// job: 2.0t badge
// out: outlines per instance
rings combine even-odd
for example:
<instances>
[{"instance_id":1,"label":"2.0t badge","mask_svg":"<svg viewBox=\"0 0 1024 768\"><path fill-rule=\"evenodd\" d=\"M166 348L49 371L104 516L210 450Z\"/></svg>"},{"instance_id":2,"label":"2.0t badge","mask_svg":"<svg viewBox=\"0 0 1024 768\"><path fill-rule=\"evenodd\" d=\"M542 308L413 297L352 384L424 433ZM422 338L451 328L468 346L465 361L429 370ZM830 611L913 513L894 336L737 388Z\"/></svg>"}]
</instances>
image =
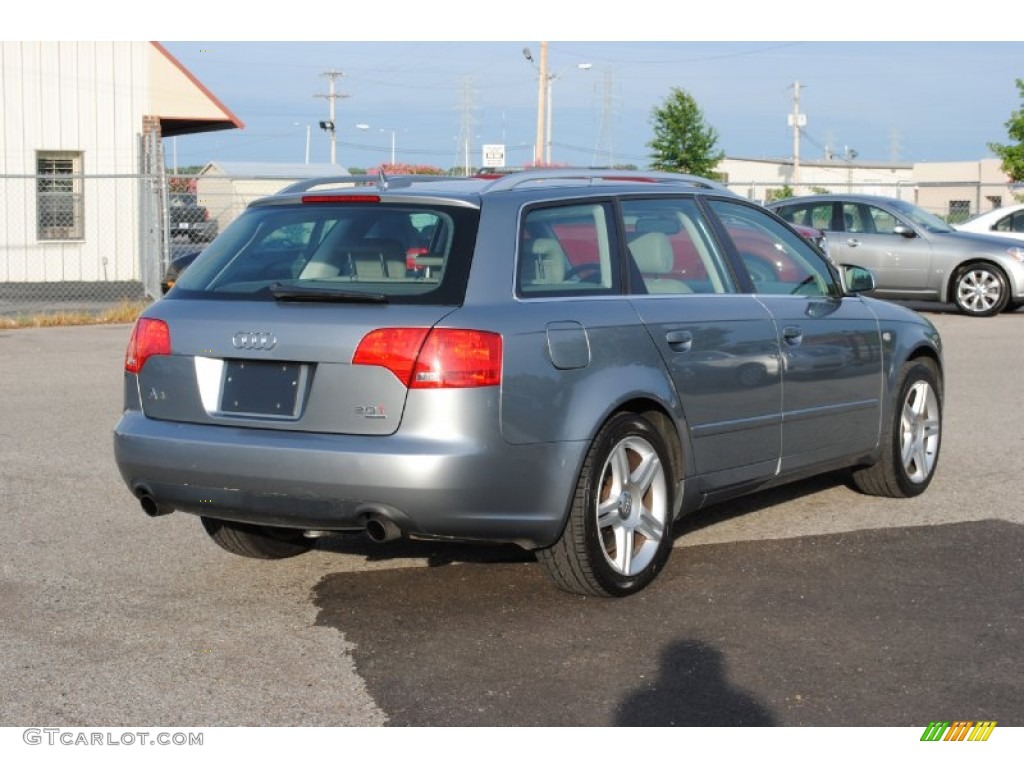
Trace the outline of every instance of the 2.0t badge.
<instances>
[{"instance_id":1,"label":"2.0t badge","mask_svg":"<svg viewBox=\"0 0 1024 768\"><path fill-rule=\"evenodd\" d=\"M233 346L238 349L255 350L269 350L276 346L277 340L275 335L270 332L257 332L239 331L233 335L232 340Z\"/></svg>"}]
</instances>

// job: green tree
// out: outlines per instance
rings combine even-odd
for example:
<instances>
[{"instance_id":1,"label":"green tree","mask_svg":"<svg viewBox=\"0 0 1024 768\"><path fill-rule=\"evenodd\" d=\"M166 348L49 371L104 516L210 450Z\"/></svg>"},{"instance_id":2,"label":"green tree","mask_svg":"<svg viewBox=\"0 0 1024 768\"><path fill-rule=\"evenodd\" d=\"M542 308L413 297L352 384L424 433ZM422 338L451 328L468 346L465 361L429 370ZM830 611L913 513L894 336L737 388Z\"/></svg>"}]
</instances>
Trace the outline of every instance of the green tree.
<instances>
[{"instance_id":1,"label":"green tree","mask_svg":"<svg viewBox=\"0 0 1024 768\"><path fill-rule=\"evenodd\" d=\"M786 184L781 189L768 189L766 193L766 201L770 202L789 198L794 196L794 191L792 187Z\"/></svg>"},{"instance_id":2,"label":"green tree","mask_svg":"<svg viewBox=\"0 0 1024 768\"><path fill-rule=\"evenodd\" d=\"M724 152L716 150L718 132L706 122L696 102L690 94L679 88L673 88L664 103L652 111L652 122L655 137L646 145L651 149L651 168L655 170L688 173L707 177L714 176L714 169L724 156Z\"/></svg>"},{"instance_id":3,"label":"green tree","mask_svg":"<svg viewBox=\"0 0 1024 768\"><path fill-rule=\"evenodd\" d=\"M1002 170L1007 173L1012 181L1017 182L1024 180L1024 110L1014 110L1005 125L1009 138L1017 142L1013 144L989 143L988 148L1002 160ZM1016 79L1016 83L1021 99L1024 100L1024 79Z\"/></svg>"}]
</instances>

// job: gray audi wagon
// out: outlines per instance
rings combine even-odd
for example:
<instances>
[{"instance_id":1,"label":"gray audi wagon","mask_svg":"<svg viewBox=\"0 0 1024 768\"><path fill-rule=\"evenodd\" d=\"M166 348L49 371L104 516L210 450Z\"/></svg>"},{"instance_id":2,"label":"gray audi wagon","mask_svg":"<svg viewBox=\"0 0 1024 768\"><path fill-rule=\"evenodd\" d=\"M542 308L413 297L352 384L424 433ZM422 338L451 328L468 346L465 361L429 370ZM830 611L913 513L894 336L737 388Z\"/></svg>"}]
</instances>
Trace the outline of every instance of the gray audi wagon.
<instances>
[{"instance_id":1,"label":"gray audi wagon","mask_svg":"<svg viewBox=\"0 0 1024 768\"><path fill-rule=\"evenodd\" d=\"M870 271L835 265L777 216L701 178L652 172L563 170L517 172L497 179L335 178L304 181L251 205L209 245L166 295L143 312L131 333L124 369L124 412L114 432L115 458L125 482L150 517L178 510L198 515L212 540L229 552L258 559L302 554L322 535L363 531L378 543L400 538L515 543L534 552L559 588L614 597L637 592L654 579L671 553L674 522L709 505L816 473L844 469L864 493L906 498L925 491L935 473L940 447L943 377L939 334L928 321L905 308L862 296L875 287Z\"/></svg>"}]
</instances>

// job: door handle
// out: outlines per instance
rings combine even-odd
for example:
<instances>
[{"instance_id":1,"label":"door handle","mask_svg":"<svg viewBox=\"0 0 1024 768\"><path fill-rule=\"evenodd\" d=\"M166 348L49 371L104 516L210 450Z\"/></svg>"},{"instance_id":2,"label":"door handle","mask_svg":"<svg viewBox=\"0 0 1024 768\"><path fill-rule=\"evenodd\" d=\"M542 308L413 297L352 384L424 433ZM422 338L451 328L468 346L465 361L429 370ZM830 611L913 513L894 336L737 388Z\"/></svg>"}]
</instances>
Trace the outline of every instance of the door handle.
<instances>
[{"instance_id":1,"label":"door handle","mask_svg":"<svg viewBox=\"0 0 1024 768\"><path fill-rule=\"evenodd\" d=\"M783 329L783 340L790 346L798 346L802 341L803 332L801 328L794 326L788 326Z\"/></svg>"},{"instance_id":2,"label":"door handle","mask_svg":"<svg viewBox=\"0 0 1024 768\"><path fill-rule=\"evenodd\" d=\"M858 247L860 245L860 241L856 238L849 238L846 242L847 245L852 248Z\"/></svg>"},{"instance_id":3,"label":"door handle","mask_svg":"<svg viewBox=\"0 0 1024 768\"><path fill-rule=\"evenodd\" d=\"M687 352L691 350L693 339L693 334L689 331L676 330L667 332L665 337L667 343L674 351Z\"/></svg>"}]
</instances>

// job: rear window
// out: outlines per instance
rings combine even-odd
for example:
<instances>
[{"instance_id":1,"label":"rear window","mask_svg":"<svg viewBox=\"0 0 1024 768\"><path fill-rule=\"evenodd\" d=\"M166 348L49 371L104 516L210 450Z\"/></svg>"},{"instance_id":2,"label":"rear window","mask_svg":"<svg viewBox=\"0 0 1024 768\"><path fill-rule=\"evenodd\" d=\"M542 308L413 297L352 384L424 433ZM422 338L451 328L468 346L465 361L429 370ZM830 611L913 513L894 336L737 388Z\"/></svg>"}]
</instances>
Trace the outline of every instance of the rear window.
<instances>
[{"instance_id":1,"label":"rear window","mask_svg":"<svg viewBox=\"0 0 1024 768\"><path fill-rule=\"evenodd\" d=\"M462 207L394 205L379 203L339 203L334 202L251 207L225 230L182 275L170 297L273 300L276 291L291 289L383 296L391 303L459 304L463 300L468 269L476 237L478 210Z\"/></svg>"}]
</instances>

